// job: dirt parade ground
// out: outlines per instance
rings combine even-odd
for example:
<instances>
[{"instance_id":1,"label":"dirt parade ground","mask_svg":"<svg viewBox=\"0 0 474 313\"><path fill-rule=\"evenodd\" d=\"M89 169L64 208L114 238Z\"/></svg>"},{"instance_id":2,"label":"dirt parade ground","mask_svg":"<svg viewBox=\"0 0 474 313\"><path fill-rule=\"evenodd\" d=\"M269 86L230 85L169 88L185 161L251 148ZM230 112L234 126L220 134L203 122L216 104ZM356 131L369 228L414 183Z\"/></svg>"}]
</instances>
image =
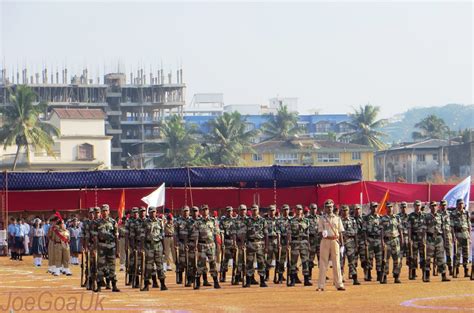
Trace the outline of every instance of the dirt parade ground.
<instances>
[{"instance_id":1,"label":"dirt parade ground","mask_svg":"<svg viewBox=\"0 0 474 313\"><path fill-rule=\"evenodd\" d=\"M284 285L276 285L269 281L269 288L230 286L229 280L221 284L222 289L214 289L210 287L202 287L197 291L175 284L175 272L167 272L168 291L152 289L148 292L142 292L123 285L124 279L123 272L118 272L120 293L113 293L105 289L99 294L80 288L80 266L72 266L73 276L68 277L64 276L56 277L46 273L46 266L33 267L31 257L25 257L23 262L9 260L6 256L0 259L0 312L73 312L94 311L117 312L283 312L409 312L452 312L457 311L474 312L474 282L466 278L459 278L452 281L441 283L441 276L431 277L431 283L423 283L420 278L411 282L406 278L407 273L404 267L402 274L402 284L394 284L390 277L388 285L381 285L377 282L364 282L359 286L354 286L346 279L346 291L336 291L332 285L331 271L328 271L329 280L324 292L317 292L315 287L304 287L300 285L289 288Z\"/></svg>"}]
</instances>

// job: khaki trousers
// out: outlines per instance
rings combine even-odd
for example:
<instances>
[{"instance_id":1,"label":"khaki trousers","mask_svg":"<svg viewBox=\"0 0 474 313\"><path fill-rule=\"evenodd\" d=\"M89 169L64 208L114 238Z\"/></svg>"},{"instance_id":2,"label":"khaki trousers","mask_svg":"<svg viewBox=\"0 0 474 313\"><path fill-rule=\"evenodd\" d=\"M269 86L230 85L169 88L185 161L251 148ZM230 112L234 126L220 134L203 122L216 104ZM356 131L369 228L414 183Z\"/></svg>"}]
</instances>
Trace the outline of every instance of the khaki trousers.
<instances>
[{"instance_id":1,"label":"khaki trousers","mask_svg":"<svg viewBox=\"0 0 474 313\"><path fill-rule=\"evenodd\" d=\"M333 280L336 288L343 287L342 277L340 265L340 247L337 240L331 240L322 238L320 248L319 273L318 288L324 289L326 281L326 276L327 270L329 266L329 258L331 259L333 271Z\"/></svg>"},{"instance_id":2,"label":"khaki trousers","mask_svg":"<svg viewBox=\"0 0 474 313\"><path fill-rule=\"evenodd\" d=\"M54 257L56 269L57 268L63 267L65 269L69 268L70 252L69 246L68 244L64 244L58 243L60 244L54 244Z\"/></svg>"},{"instance_id":3,"label":"khaki trousers","mask_svg":"<svg viewBox=\"0 0 474 313\"><path fill-rule=\"evenodd\" d=\"M176 264L174 246L174 238L172 237L165 237L164 240L164 252L166 264L171 266L171 264Z\"/></svg>"},{"instance_id":4,"label":"khaki trousers","mask_svg":"<svg viewBox=\"0 0 474 313\"><path fill-rule=\"evenodd\" d=\"M55 266L55 259L54 246L54 242L51 240L49 240L48 243L48 266Z\"/></svg>"},{"instance_id":5,"label":"khaki trousers","mask_svg":"<svg viewBox=\"0 0 474 313\"><path fill-rule=\"evenodd\" d=\"M120 238L119 241L119 249L120 265L125 265L126 257L125 242L125 238Z\"/></svg>"}]
</instances>

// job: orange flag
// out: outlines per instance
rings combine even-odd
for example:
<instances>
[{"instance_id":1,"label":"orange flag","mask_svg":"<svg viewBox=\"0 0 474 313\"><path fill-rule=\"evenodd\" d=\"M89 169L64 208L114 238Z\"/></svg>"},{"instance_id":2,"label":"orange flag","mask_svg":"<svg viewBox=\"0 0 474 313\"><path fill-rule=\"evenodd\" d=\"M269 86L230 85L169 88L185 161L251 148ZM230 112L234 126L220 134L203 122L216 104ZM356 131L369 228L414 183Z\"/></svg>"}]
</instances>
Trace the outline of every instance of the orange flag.
<instances>
[{"instance_id":1,"label":"orange flag","mask_svg":"<svg viewBox=\"0 0 474 313\"><path fill-rule=\"evenodd\" d=\"M122 192L118 208L118 215L119 219L118 223L119 225L122 224L122 217L124 216L125 208L125 191L126 190L122 189Z\"/></svg>"},{"instance_id":2,"label":"orange flag","mask_svg":"<svg viewBox=\"0 0 474 313\"><path fill-rule=\"evenodd\" d=\"M380 215L387 215L386 204L389 198L389 190L388 188L381 202L380 203L378 213Z\"/></svg>"}]
</instances>

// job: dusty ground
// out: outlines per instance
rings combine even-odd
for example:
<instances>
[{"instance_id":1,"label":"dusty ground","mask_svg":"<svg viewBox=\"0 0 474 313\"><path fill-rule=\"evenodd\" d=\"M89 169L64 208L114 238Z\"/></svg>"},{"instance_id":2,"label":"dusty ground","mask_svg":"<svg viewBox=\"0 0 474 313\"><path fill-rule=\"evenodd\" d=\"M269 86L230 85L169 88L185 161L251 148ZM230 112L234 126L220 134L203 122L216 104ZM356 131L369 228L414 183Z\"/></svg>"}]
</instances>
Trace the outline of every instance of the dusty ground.
<instances>
[{"instance_id":1,"label":"dusty ground","mask_svg":"<svg viewBox=\"0 0 474 313\"><path fill-rule=\"evenodd\" d=\"M336 292L330 280L324 292L315 292L316 287L305 287L301 285L291 288L270 283L268 288L263 289L253 286L249 289L244 289L239 286L230 286L229 282L221 284L223 288L216 291L210 287L203 287L198 291L176 285L174 272L168 272L167 282L169 290L164 292L154 289L149 292L142 292L123 286L124 272L118 272L120 293L112 293L105 289L99 296L80 288L79 266L73 266L73 277L62 276L57 278L47 274L45 266L39 268L33 267L31 257L24 258L24 262L12 261L3 256L0 260L0 312L29 312L79 311L134 312L280 312L339 312L344 311L381 312L446 312L459 311L474 312L474 282L462 277L448 283L440 283L440 276L432 278L432 283L422 283L420 279L408 282L406 267L402 271L402 284L396 286L391 278L386 286L375 282L362 282L362 286L353 286L346 281L346 292Z\"/></svg>"}]
</instances>

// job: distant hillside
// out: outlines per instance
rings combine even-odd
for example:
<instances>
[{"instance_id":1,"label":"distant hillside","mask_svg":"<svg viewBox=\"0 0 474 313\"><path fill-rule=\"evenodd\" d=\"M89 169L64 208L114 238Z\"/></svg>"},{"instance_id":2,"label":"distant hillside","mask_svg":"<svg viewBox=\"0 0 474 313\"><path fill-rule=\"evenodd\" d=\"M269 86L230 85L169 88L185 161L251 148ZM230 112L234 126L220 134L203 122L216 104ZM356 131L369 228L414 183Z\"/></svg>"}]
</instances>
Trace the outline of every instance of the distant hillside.
<instances>
[{"instance_id":1,"label":"distant hillside","mask_svg":"<svg viewBox=\"0 0 474 313\"><path fill-rule=\"evenodd\" d=\"M450 129L454 131L462 130L468 128L474 128L474 105L449 104L441 107L433 107L417 108L411 109L393 119L393 121L381 130L389 135L384 141L390 144L396 142L412 141L412 132L415 131L414 125L427 116L432 114L443 119Z\"/></svg>"}]
</instances>

